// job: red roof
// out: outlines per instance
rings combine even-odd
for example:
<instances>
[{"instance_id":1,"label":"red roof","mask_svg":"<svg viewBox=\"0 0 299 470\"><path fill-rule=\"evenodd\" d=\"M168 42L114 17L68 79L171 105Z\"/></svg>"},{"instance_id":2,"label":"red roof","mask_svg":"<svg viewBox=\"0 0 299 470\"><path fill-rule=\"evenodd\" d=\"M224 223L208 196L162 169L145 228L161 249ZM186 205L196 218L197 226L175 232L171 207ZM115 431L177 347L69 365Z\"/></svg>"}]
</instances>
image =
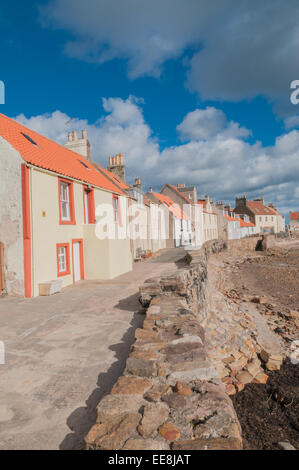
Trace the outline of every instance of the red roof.
<instances>
[{"instance_id":1,"label":"red roof","mask_svg":"<svg viewBox=\"0 0 299 470\"><path fill-rule=\"evenodd\" d=\"M116 185L96 169L89 161L79 154L70 150L63 146L29 129L17 122L0 113L0 135L15 148L26 162L38 167L49 170L64 176L79 180L92 185L98 187L117 193L124 194Z\"/></svg>"},{"instance_id":2,"label":"red roof","mask_svg":"<svg viewBox=\"0 0 299 470\"><path fill-rule=\"evenodd\" d=\"M234 218L230 216L225 214L226 219L230 221L240 221L240 219Z\"/></svg>"},{"instance_id":3,"label":"red roof","mask_svg":"<svg viewBox=\"0 0 299 470\"><path fill-rule=\"evenodd\" d=\"M206 201L204 200L199 200L201 199L197 200L197 204L199 204L203 206L204 209L206 206Z\"/></svg>"},{"instance_id":4,"label":"red roof","mask_svg":"<svg viewBox=\"0 0 299 470\"><path fill-rule=\"evenodd\" d=\"M273 213L271 209L260 202L258 201L247 201L247 205L252 212L256 215L271 215L271 213Z\"/></svg>"},{"instance_id":5,"label":"red roof","mask_svg":"<svg viewBox=\"0 0 299 470\"><path fill-rule=\"evenodd\" d=\"M242 219L240 219L240 226L243 227L253 227L256 225L251 222L246 222Z\"/></svg>"},{"instance_id":6,"label":"red roof","mask_svg":"<svg viewBox=\"0 0 299 470\"><path fill-rule=\"evenodd\" d=\"M172 212L174 216L180 219L189 220L190 218L181 210L179 206L172 201L168 196L158 193L153 192L154 196L163 204L167 206L168 209Z\"/></svg>"},{"instance_id":7,"label":"red roof","mask_svg":"<svg viewBox=\"0 0 299 470\"><path fill-rule=\"evenodd\" d=\"M276 215L282 215L280 213L273 208L268 206L268 207L270 210L271 211Z\"/></svg>"},{"instance_id":8,"label":"red roof","mask_svg":"<svg viewBox=\"0 0 299 470\"><path fill-rule=\"evenodd\" d=\"M189 204L193 204L191 200L188 200L188 198L184 196L184 194L177 189L178 188L170 184L166 183L166 184L178 194L182 198Z\"/></svg>"},{"instance_id":9,"label":"red roof","mask_svg":"<svg viewBox=\"0 0 299 470\"><path fill-rule=\"evenodd\" d=\"M290 220L299 220L299 212L290 212Z\"/></svg>"}]
</instances>

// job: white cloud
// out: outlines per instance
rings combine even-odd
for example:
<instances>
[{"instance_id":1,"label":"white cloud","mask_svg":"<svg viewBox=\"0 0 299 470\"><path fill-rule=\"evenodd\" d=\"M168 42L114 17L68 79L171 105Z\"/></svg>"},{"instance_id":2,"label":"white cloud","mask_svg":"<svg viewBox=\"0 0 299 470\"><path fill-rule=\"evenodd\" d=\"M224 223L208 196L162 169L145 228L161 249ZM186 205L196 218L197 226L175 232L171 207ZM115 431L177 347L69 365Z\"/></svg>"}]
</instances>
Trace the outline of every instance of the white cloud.
<instances>
[{"instance_id":1,"label":"white cloud","mask_svg":"<svg viewBox=\"0 0 299 470\"><path fill-rule=\"evenodd\" d=\"M252 144L243 140L247 132L240 130L239 124L227 122L226 117L221 110L214 108L199 109L188 114L177 128L187 141L180 145L168 147L162 150L143 117L141 100L132 96L125 100L118 98L108 98L103 100L105 113L95 124L89 124L86 120L74 119L59 111L49 114L27 118L23 115L17 116L17 121L63 144L66 140L67 131L71 129L86 129L91 143L92 158L106 167L110 155L121 152L125 155L126 169L130 182L135 176L140 176L146 189L151 186L158 190L166 182L175 183L182 182L197 185L199 195L209 194L216 199L231 200L236 196L245 192L250 197L263 195L267 201L276 203L279 209L287 213L289 209L299 208L299 131L294 130L277 138L274 146L264 147L258 142ZM208 116L214 116L216 120L215 127L209 121ZM206 126L203 116L207 117Z\"/></svg>"},{"instance_id":2,"label":"white cloud","mask_svg":"<svg viewBox=\"0 0 299 470\"><path fill-rule=\"evenodd\" d=\"M299 4L297 0L254 0L243 2L232 0L214 0L209 2L202 0L154 0L150 2L143 0L55 0L49 0L48 4L40 8L42 21L44 25L67 30L72 37L65 46L65 53L72 57L99 63L118 58L127 60L129 77L134 78L146 75L159 76L166 60L180 58L190 45L193 55L189 61L188 74L188 87L200 94L202 99L237 101L263 95L273 102L281 115L294 114L294 107L290 102L290 82L299 78L298 56L299 44Z\"/></svg>"},{"instance_id":3,"label":"white cloud","mask_svg":"<svg viewBox=\"0 0 299 470\"><path fill-rule=\"evenodd\" d=\"M244 128L240 128L239 124L232 121L228 123L225 115L222 110L217 109L214 107L208 107L205 109L197 109L194 111L187 114L182 123L177 126L177 130L180 134L181 140L190 140L209 139L217 135L221 134L223 139L224 133L226 137L247 137L250 132Z\"/></svg>"}]
</instances>

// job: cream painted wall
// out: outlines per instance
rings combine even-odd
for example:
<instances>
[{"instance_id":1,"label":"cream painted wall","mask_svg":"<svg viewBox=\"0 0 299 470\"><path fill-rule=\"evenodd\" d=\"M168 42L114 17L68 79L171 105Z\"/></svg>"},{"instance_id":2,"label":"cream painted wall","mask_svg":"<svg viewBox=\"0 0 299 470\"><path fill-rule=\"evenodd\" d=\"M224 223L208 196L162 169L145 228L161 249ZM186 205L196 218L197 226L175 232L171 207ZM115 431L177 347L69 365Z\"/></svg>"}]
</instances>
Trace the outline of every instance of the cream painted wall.
<instances>
[{"instance_id":1,"label":"cream painted wall","mask_svg":"<svg viewBox=\"0 0 299 470\"><path fill-rule=\"evenodd\" d=\"M72 239L83 239L84 271L86 279L110 279L132 269L132 259L129 240L100 240L95 236L95 224L84 225L83 184L74 182L73 187L76 225L59 225L59 201L58 176L49 174L33 168L30 175L31 183L32 236L33 295L37 296L39 292L38 283L57 279L57 250L56 245L60 243L68 243L70 250L70 275L60 277L63 287L73 283L72 249ZM95 207L103 203L112 206L112 194L96 188L94 192L95 200Z\"/></svg>"},{"instance_id":2,"label":"cream painted wall","mask_svg":"<svg viewBox=\"0 0 299 470\"><path fill-rule=\"evenodd\" d=\"M277 217L274 215L255 215L255 224L257 228L257 233L261 233L266 228L267 230L272 229L274 233L278 233L277 221Z\"/></svg>"}]
</instances>

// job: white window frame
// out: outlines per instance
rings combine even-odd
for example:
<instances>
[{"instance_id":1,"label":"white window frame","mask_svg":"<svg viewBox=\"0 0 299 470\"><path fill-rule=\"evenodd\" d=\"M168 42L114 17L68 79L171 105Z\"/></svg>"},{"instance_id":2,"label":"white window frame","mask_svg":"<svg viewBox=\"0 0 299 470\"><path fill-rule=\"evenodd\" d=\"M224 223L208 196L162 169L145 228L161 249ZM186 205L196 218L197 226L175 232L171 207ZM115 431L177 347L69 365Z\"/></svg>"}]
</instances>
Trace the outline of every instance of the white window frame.
<instances>
[{"instance_id":1,"label":"white window frame","mask_svg":"<svg viewBox=\"0 0 299 470\"><path fill-rule=\"evenodd\" d=\"M58 263L59 273L65 273L67 270L67 250L65 246L62 246L58 247Z\"/></svg>"},{"instance_id":2,"label":"white window frame","mask_svg":"<svg viewBox=\"0 0 299 470\"><path fill-rule=\"evenodd\" d=\"M60 181L60 194L61 214L61 220L64 221L70 221L71 219L70 204L70 197L69 184L63 181ZM66 216L64 213L64 208L66 211ZM64 198L65 194L68 197Z\"/></svg>"}]
</instances>

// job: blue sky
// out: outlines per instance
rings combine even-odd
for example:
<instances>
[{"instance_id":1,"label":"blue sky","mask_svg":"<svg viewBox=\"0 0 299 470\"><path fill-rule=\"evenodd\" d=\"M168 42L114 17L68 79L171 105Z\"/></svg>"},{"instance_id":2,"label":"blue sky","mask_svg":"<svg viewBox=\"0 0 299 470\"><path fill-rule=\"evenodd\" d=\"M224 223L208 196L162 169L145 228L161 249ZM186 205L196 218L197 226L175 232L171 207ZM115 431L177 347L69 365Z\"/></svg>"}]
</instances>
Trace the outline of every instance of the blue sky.
<instances>
[{"instance_id":1,"label":"blue sky","mask_svg":"<svg viewBox=\"0 0 299 470\"><path fill-rule=\"evenodd\" d=\"M105 166L109 155L121 151L125 153L128 177L141 176L146 187L151 185L157 188L165 181L197 184L199 195L209 192L213 198L231 200L244 191L251 197L262 195L273 202L285 213L299 206L297 138L299 143L298 108L290 103L290 80L299 79L298 61L299 39L298 29L299 9L296 1L290 0L287 6L280 0L243 2L242 6L231 0L217 0L213 3L202 0L169 0L148 2L133 0L48 0L28 1L16 5L6 1L0 3L0 78L6 85L6 103L0 106L0 112L10 116L62 143L69 128L87 128L95 159ZM72 124L65 125L72 118Z\"/></svg>"}]
</instances>

